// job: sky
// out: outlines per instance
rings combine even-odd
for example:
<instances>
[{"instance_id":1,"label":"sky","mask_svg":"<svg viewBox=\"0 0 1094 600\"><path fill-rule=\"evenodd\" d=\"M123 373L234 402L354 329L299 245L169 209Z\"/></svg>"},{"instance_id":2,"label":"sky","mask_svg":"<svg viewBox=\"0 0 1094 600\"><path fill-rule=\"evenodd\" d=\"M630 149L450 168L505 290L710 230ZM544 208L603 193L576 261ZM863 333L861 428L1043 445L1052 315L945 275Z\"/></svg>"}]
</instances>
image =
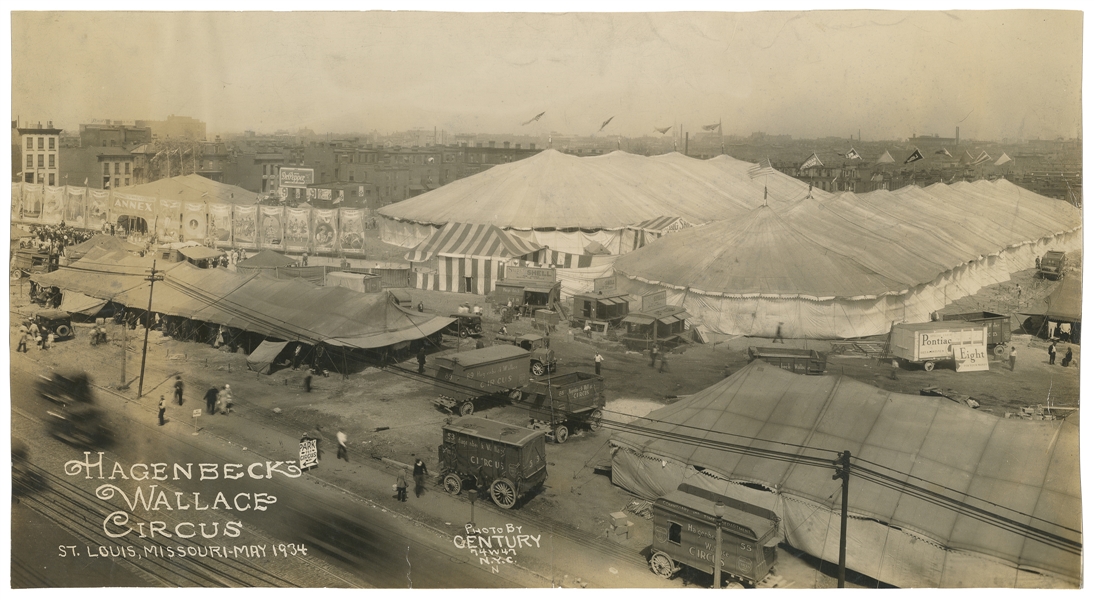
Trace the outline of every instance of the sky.
<instances>
[{"instance_id":1,"label":"sky","mask_svg":"<svg viewBox=\"0 0 1094 600\"><path fill-rule=\"evenodd\" d=\"M11 14L12 119L46 122L71 130L94 119L164 119L169 113L202 119L212 133L309 128L320 133L390 131L435 127L453 132L593 135L607 118L614 117L600 135L655 135L653 128L681 124L687 132L722 121L724 134L789 134L797 138L859 135L864 139L902 139L916 134L952 137L958 125L963 139L1079 137L1081 133L1082 14L1074 11L973 11L931 12L823 11L818 12L509 14L400 12L256 13L16 12ZM546 110L539 122L521 124Z\"/></svg>"}]
</instances>

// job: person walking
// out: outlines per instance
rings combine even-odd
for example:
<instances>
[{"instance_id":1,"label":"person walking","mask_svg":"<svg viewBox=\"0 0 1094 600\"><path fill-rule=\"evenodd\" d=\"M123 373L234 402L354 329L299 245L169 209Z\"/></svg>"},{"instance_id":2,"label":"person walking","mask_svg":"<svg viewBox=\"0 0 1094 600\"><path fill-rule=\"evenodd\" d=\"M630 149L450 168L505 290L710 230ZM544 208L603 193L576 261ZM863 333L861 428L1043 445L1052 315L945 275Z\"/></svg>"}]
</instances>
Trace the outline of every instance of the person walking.
<instances>
[{"instance_id":1,"label":"person walking","mask_svg":"<svg viewBox=\"0 0 1094 600\"><path fill-rule=\"evenodd\" d=\"M179 406L183 406L183 391L184 385L181 379L181 375L176 375L174 386L174 396L176 401Z\"/></svg>"},{"instance_id":2,"label":"person walking","mask_svg":"<svg viewBox=\"0 0 1094 600\"><path fill-rule=\"evenodd\" d=\"M1015 369L1016 360L1017 354L1016 347L1012 346L1009 353L1009 360L1010 370L1013 372Z\"/></svg>"},{"instance_id":3,"label":"person walking","mask_svg":"<svg viewBox=\"0 0 1094 600\"><path fill-rule=\"evenodd\" d=\"M426 353L424 343L419 348L417 353L418 371L419 374L424 374L425 370L426 358Z\"/></svg>"},{"instance_id":4,"label":"person walking","mask_svg":"<svg viewBox=\"0 0 1094 600\"><path fill-rule=\"evenodd\" d=\"M27 353L29 349L27 348L30 337L28 331L24 328L21 333L19 338L19 342L17 346L16 352L20 352Z\"/></svg>"},{"instance_id":5,"label":"person walking","mask_svg":"<svg viewBox=\"0 0 1094 600\"><path fill-rule=\"evenodd\" d=\"M219 390L215 387L211 387L204 396L207 406L206 412L211 415L216 413L216 406L219 394Z\"/></svg>"},{"instance_id":6,"label":"person walking","mask_svg":"<svg viewBox=\"0 0 1094 600\"><path fill-rule=\"evenodd\" d=\"M165 423L165 419L166 403L165 396L161 394L158 405L158 412L159 426L163 426Z\"/></svg>"},{"instance_id":7,"label":"person walking","mask_svg":"<svg viewBox=\"0 0 1094 600\"><path fill-rule=\"evenodd\" d=\"M417 306L417 311L420 313L424 312L424 304L420 301Z\"/></svg>"},{"instance_id":8,"label":"person walking","mask_svg":"<svg viewBox=\"0 0 1094 600\"><path fill-rule=\"evenodd\" d=\"M1050 346L1048 347L1049 365L1054 365L1057 353L1055 343L1054 341L1050 342Z\"/></svg>"},{"instance_id":9,"label":"person walking","mask_svg":"<svg viewBox=\"0 0 1094 600\"><path fill-rule=\"evenodd\" d=\"M415 493L417 499L425 493L425 478L428 473L425 463L419 458L415 462L413 468L413 477L415 485Z\"/></svg>"},{"instance_id":10,"label":"person walking","mask_svg":"<svg viewBox=\"0 0 1094 600\"><path fill-rule=\"evenodd\" d=\"M398 502L407 502L407 482L405 477L406 473L406 469L404 468L397 477L396 486L397 495L396 497Z\"/></svg>"},{"instance_id":11,"label":"person walking","mask_svg":"<svg viewBox=\"0 0 1094 600\"><path fill-rule=\"evenodd\" d=\"M293 354L292 365L293 371L298 370L300 364L301 358L301 350L302 346L298 343L295 347Z\"/></svg>"},{"instance_id":12,"label":"person walking","mask_svg":"<svg viewBox=\"0 0 1094 600\"><path fill-rule=\"evenodd\" d=\"M232 397L231 389L229 384L225 384L225 385L218 395L218 407L220 410L220 414L225 415L231 413Z\"/></svg>"},{"instance_id":13,"label":"person walking","mask_svg":"<svg viewBox=\"0 0 1094 600\"><path fill-rule=\"evenodd\" d=\"M43 343L43 349L46 350L50 349L54 345L56 337L54 331L49 331L46 336L46 338Z\"/></svg>"},{"instance_id":14,"label":"person walking","mask_svg":"<svg viewBox=\"0 0 1094 600\"><path fill-rule=\"evenodd\" d=\"M657 344L654 344L650 351L651 360L649 365L652 369L655 366L658 354L659 354L659 348Z\"/></svg>"},{"instance_id":15,"label":"person walking","mask_svg":"<svg viewBox=\"0 0 1094 600\"><path fill-rule=\"evenodd\" d=\"M667 367L666 360L668 352L663 352L660 356L660 363L658 371L659 373L663 373Z\"/></svg>"},{"instance_id":16,"label":"person walking","mask_svg":"<svg viewBox=\"0 0 1094 600\"><path fill-rule=\"evenodd\" d=\"M310 373L306 374L303 381L304 385L304 389L306 393L310 393L312 389L312 374Z\"/></svg>"},{"instance_id":17,"label":"person walking","mask_svg":"<svg viewBox=\"0 0 1094 600\"><path fill-rule=\"evenodd\" d=\"M591 326L590 321L586 320L583 329L584 334L587 338L591 338L592 330Z\"/></svg>"},{"instance_id":18,"label":"person walking","mask_svg":"<svg viewBox=\"0 0 1094 600\"><path fill-rule=\"evenodd\" d=\"M601 367L603 360L602 355L597 351L594 357L595 373L597 376L601 375Z\"/></svg>"},{"instance_id":19,"label":"person walking","mask_svg":"<svg viewBox=\"0 0 1094 600\"><path fill-rule=\"evenodd\" d=\"M779 322L777 326L775 336L772 343L777 343L781 342L785 344L781 331L782 322Z\"/></svg>"},{"instance_id":20,"label":"person walking","mask_svg":"<svg viewBox=\"0 0 1094 600\"><path fill-rule=\"evenodd\" d=\"M1064 357L1061 362L1061 366L1065 367L1069 366L1073 359L1073 349L1069 346L1068 346Z\"/></svg>"},{"instance_id":21,"label":"person walking","mask_svg":"<svg viewBox=\"0 0 1094 600\"><path fill-rule=\"evenodd\" d=\"M347 436L343 431L339 430L336 434L338 449L337 458L344 459L347 463L349 462L348 457Z\"/></svg>"},{"instance_id":22,"label":"person walking","mask_svg":"<svg viewBox=\"0 0 1094 600\"><path fill-rule=\"evenodd\" d=\"M308 255L305 251L302 255L302 262L301 266L303 267L307 267L308 265Z\"/></svg>"}]
</instances>

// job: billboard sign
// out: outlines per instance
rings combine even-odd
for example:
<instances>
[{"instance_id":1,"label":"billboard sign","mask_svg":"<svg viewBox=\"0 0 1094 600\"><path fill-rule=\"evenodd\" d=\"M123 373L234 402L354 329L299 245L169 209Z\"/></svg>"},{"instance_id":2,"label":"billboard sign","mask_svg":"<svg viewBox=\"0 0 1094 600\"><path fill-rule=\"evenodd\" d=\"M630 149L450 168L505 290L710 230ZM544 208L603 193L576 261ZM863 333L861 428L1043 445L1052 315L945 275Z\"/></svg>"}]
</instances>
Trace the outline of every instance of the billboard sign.
<instances>
[{"instance_id":1,"label":"billboard sign","mask_svg":"<svg viewBox=\"0 0 1094 600\"><path fill-rule=\"evenodd\" d=\"M281 167L279 170L279 186L291 188L304 188L314 183L314 169L308 168L297 168Z\"/></svg>"}]
</instances>

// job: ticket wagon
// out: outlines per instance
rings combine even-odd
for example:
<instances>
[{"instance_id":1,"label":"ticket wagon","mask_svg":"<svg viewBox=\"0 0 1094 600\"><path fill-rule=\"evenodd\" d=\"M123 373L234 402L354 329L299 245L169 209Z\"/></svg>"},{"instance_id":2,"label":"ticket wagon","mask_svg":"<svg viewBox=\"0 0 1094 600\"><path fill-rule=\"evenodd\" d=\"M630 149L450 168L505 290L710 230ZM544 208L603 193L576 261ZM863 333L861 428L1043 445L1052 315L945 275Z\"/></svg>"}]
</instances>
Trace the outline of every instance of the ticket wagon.
<instances>
[{"instance_id":1,"label":"ticket wagon","mask_svg":"<svg viewBox=\"0 0 1094 600\"><path fill-rule=\"evenodd\" d=\"M717 522L721 522L721 572L748 585L754 585L768 576L777 561L778 527L779 519L772 511L686 484L681 484L678 489L656 500L653 507L653 523L654 531L650 566L654 573L665 578L672 578L684 565L713 576L714 559L717 554L715 530ZM716 502L721 502L724 510L720 520L716 515Z\"/></svg>"},{"instance_id":2,"label":"ticket wagon","mask_svg":"<svg viewBox=\"0 0 1094 600\"><path fill-rule=\"evenodd\" d=\"M443 426L443 442L438 448L442 479L445 491L457 496L467 482L473 482L476 488L487 491L491 499L501 508L513 508L519 498L541 486L547 478L545 450L545 438L541 432L492 420L469 416L457 419Z\"/></svg>"}]
</instances>

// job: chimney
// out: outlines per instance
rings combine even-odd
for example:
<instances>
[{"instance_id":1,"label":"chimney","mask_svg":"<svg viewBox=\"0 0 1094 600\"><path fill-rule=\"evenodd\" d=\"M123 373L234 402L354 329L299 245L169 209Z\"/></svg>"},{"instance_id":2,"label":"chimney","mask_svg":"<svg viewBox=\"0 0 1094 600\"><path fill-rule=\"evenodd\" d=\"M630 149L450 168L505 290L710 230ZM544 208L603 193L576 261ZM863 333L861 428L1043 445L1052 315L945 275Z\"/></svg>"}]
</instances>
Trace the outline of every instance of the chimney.
<instances>
[{"instance_id":1,"label":"chimney","mask_svg":"<svg viewBox=\"0 0 1094 600\"><path fill-rule=\"evenodd\" d=\"M684 155L687 156L688 154L688 148L689 138L690 132L685 132L685 150Z\"/></svg>"},{"instance_id":2,"label":"chimney","mask_svg":"<svg viewBox=\"0 0 1094 600\"><path fill-rule=\"evenodd\" d=\"M491 148L495 148L496 144L495 141L489 141L489 147Z\"/></svg>"},{"instance_id":3,"label":"chimney","mask_svg":"<svg viewBox=\"0 0 1094 600\"><path fill-rule=\"evenodd\" d=\"M504 143L503 141L503 146L505 149L509 149L510 147L510 142L506 141Z\"/></svg>"},{"instance_id":4,"label":"chimney","mask_svg":"<svg viewBox=\"0 0 1094 600\"><path fill-rule=\"evenodd\" d=\"M959 146L960 142L960 127L958 126L956 127L955 136L955 146Z\"/></svg>"}]
</instances>

